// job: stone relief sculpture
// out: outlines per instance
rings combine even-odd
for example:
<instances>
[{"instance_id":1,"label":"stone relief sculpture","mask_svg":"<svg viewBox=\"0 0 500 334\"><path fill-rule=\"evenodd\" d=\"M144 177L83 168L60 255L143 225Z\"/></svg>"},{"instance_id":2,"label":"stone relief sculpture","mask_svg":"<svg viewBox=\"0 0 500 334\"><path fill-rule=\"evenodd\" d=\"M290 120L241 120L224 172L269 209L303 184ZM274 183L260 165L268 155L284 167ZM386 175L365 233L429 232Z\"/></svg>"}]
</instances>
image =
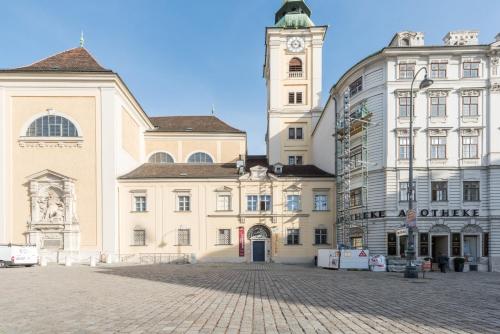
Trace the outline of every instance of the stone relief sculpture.
<instances>
[{"instance_id":1,"label":"stone relief sculpture","mask_svg":"<svg viewBox=\"0 0 500 334\"><path fill-rule=\"evenodd\" d=\"M71 251L78 251L80 246L80 234L78 220L76 212L76 201L75 180L55 172L46 170L29 177L29 191L31 202L31 216L28 222L28 229L26 233L28 243L37 245L42 249L47 249Z\"/></svg>"},{"instance_id":2,"label":"stone relief sculpture","mask_svg":"<svg viewBox=\"0 0 500 334\"><path fill-rule=\"evenodd\" d=\"M41 197L38 201L40 213L43 221L54 223L52 222L63 221L64 219L64 212L65 206L57 192L51 189L48 193L46 197Z\"/></svg>"}]
</instances>

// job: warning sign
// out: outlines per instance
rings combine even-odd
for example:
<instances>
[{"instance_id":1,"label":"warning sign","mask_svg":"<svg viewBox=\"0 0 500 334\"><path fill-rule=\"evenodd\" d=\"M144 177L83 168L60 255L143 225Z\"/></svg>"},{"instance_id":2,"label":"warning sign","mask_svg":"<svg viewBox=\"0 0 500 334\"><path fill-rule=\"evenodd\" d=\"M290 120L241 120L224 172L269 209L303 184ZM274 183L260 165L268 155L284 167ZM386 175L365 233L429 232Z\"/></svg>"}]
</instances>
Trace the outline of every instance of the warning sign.
<instances>
[{"instance_id":1,"label":"warning sign","mask_svg":"<svg viewBox=\"0 0 500 334\"><path fill-rule=\"evenodd\" d=\"M365 250L361 250L358 256L361 257L366 257L367 256L365 252L363 251Z\"/></svg>"}]
</instances>

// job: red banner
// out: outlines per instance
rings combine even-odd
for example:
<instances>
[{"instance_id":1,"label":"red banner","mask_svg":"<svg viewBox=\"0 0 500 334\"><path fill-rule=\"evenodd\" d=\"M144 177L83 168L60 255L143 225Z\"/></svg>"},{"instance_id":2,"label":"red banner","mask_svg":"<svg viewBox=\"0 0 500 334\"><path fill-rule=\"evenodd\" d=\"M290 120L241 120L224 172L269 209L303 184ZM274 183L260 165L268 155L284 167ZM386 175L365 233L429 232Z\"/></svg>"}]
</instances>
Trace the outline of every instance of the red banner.
<instances>
[{"instance_id":1,"label":"red banner","mask_svg":"<svg viewBox=\"0 0 500 334\"><path fill-rule=\"evenodd\" d=\"M239 227L239 255L240 257L244 257L245 249L245 242L244 233L244 229L243 227Z\"/></svg>"}]
</instances>

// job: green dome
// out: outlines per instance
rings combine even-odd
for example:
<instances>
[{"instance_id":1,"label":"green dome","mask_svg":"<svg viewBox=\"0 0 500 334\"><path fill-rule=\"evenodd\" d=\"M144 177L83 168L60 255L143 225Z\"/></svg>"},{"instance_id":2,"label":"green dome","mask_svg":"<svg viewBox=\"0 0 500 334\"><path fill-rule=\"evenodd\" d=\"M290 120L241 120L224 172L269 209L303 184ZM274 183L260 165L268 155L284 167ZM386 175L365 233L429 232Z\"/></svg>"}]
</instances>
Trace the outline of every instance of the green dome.
<instances>
[{"instance_id":1,"label":"green dome","mask_svg":"<svg viewBox=\"0 0 500 334\"><path fill-rule=\"evenodd\" d=\"M306 3L302 0L283 0L283 3L281 7L277 12L275 16L275 26L283 28L305 28L310 27L315 25L310 18L311 12L309 8Z\"/></svg>"}]
</instances>

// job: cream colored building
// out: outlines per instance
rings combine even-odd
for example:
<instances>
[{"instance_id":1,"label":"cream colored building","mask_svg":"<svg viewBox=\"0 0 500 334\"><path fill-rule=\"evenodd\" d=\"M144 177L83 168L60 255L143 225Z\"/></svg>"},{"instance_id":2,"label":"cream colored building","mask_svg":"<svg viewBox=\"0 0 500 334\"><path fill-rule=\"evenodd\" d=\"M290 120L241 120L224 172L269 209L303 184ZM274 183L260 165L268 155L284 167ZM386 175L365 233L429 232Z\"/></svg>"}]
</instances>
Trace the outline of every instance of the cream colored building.
<instances>
[{"instance_id":1,"label":"cream colored building","mask_svg":"<svg viewBox=\"0 0 500 334\"><path fill-rule=\"evenodd\" d=\"M181 255L201 261L252 261L311 262L318 248L329 247L334 240L334 177L312 165L310 137L319 114L321 87L321 50L326 27L315 27L309 17L310 11L302 1L285 1L276 18L276 26L267 29L265 77L268 85L268 156L251 156L247 154L246 133L234 128L213 116L181 116L149 117L129 90L118 74L101 66L83 47L68 50L24 67L0 71L0 243L35 243L44 255L55 261L57 255L83 260L91 256L102 256L110 260L138 260L146 254Z\"/></svg>"}]
</instances>

